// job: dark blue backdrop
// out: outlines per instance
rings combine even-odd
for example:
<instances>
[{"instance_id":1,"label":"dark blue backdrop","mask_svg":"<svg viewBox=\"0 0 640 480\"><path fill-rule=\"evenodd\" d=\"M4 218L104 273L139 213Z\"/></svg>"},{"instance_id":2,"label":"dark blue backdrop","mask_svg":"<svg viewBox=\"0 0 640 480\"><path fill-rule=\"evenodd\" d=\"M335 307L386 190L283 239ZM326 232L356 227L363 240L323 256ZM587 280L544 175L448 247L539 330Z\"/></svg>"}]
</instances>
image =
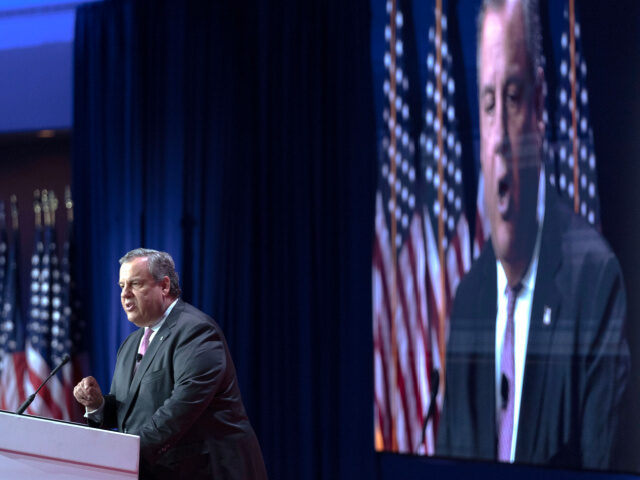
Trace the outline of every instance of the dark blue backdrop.
<instances>
[{"instance_id":1,"label":"dark blue backdrop","mask_svg":"<svg viewBox=\"0 0 640 480\"><path fill-rule=\"evenodd\" d=\"M373 453L372 406L371 263L376 147L371 59L371 9L369 0L203 2L168 0L108 0L78 9L75 47L73 188L77 206L78 243L81 254L80 285L92 328L93 371L104 389L108 387L118 345L131 329L119 306L118 257L139 245L171 251L180 270L185 299L214 316L223 327L234 357L247 409L260 439L271 479L423 478L427 476L503 478L605 478L601 475L468 462L464 463ZM466 24L475 6L461 1L460 23ZM624 266L624 241L617 248ZM607 190L601 187L604 212ZM638 260L635 252L625 260Z\"/></svg>"}]
</instances>

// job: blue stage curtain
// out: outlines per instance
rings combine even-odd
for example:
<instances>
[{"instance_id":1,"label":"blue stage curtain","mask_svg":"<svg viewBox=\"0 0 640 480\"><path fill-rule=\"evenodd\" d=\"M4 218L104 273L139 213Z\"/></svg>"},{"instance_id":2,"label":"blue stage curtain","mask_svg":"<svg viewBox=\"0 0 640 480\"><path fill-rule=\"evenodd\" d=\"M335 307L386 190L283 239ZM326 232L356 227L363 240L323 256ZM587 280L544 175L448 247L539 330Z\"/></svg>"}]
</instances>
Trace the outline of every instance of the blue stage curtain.
<instances>
[{"instance_id":1,"label":"blue stage curtain","mask_svg":"<svg viewBox=\"0 0 640 480\"><path fill-rule=\"evenodd\" d=\"M223 327L235 362L247 410L260 440L270 478L280 480L471 478L499 478L583 480L585 473L476 462L458 462L373 452L373 368L371 320L371 254L377 160L373 96L371 59L370 0L229 1L107 0L81 6L77 13L74 70L73 187L80 259L79 286L91 329L93 372L104 389L108 389L118 345L132 329L119 307L118 257L140 245L171 251L181 275L185 299L212 315ZM462 19L474 18L478 1L459 1ZM606 478L590 471L589 478Z\"/></svg>"},{"instance_id":2,"label":"blue stage curtain","mask_svg":"<svg viewBox=\"0 0 640 480\"><path fill-rule=\"evenodd\" d=\"M108 389L118 345L132 329L119 305L118 258L131 248L143 246L170 251L181 275L185 299L212 315L223 327L234 359L247 410L261 443L270 478L286 480L372 478L374 469L372 414L371 255L376 156L369 39L370 31L369 0L288 2L188 2L166 0L108 1L81 6L77 11L75 53L73 186L81 263L79 284L92 330L93 371L104 390Z\"/></svg>"}]
</instances>

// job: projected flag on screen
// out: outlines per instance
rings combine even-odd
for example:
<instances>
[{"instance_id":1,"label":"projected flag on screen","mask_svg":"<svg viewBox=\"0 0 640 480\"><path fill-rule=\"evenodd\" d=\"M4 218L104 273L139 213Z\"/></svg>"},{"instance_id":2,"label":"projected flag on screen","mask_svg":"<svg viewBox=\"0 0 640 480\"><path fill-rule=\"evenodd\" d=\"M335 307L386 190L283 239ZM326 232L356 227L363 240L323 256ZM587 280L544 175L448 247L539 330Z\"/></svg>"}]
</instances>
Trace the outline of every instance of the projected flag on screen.
<instances>
[{"instance_id":1,"label":"projected flag on screen","mask_svg":"<svg viewBox=\"0 0 640 480\"><path fill-rule=\"evenodd\" d=\"M12 233L11 244L7 252L7 268L2 302L3 306L0 315L0 409L15 411L26 397L24 387L26 368L22 319L19 303L20 296L18 272L19 248L19 240L17 210L14 197L12 201Z\"/></svg>"},{"instance_id":2,"label":"projected flag on screen","mask_svg":"<svg viewBox=\"0 0 640 480\"><path fill-rule=\"evenodd\" d=\"M372 268L373 326L375 378L374 421L376 450L408 452L416 451L420 438L422 417L429 395L425 389L427 364L426 360L427 326L424 237L416 200L417 176L415 165L415 143L410 134L409 81L405 66L403 37L404 17L398 1L391 0L386 3L387 23L384 31L386 46L384 56L385 78L382 86L384 94L383 122L385 127L379 144L378 181L376 205L375 233Z\"/></svg>"},{"instance_id":3,"label":"projected flag on screen","mask_svg":"<svg viewBox=\"0 0 640 480\"><path fill-rule=\"evenodd\" d=\"M465 216L461 163L462 148L458 137L454 101L456 86L452 73L452 57L447 38L448 21L439 0L436 4L434 24L428 31L429 43L429 52L426 59L428 76L424 91L426 98L424 116L424 128L420 138L421 172L426 183L423 210L427 258L427 296L428 304L427 367L426 371L429 381L434 369L439 371L442 385L444 379L446 342L448 334L448 321L454 293L461 278L471 265L468 223ZM434 422L430 421L425 435L426 451L433 454L435 433ZM436 401L441 405L443 391L441 387ZM434 420L438 418L440 408L435 408ZM428 389L432 382L430 381L424 386Z\"/></svg>"},{"instance_id":4,"label":"projected flag on screen","mask_svg":"<svg viewBox=\"0 0 640 480\"><path fill-rule=\"evenodd\" d=\"M378 189L376 199L376 233L373 256L373 312L375 388L374 423L376 450L418 453L434 453L435 429L430 421L423 436L423 425L431 397L430 385L434 370L438 370L443 378L444 348L449 308L457 282L470 265L468 228L464 214L460 160L461 147L456 134L453 101L456 86L451 76L451 57L446 40L447 18L441 15L441 2L437 2L429 38L431 53L423 60L429 64L428 79L422 89L425 103L424 115L412 116L409 106L409 84L403 39L404 16L398 2L388 1L387 9L385 65L383 122L384 132L380 136ZM420 141L420 161L418 167L414 140L410 134L412 122L423 125Z\"/></svg>"},{"instance_id":5,"label":"projected flag on screen","mask_svg":"<svg viewBox=\"0 0 640 480\"><path fill-rule=\"evenodd\" d=\"M572 204L575 212L583 216L593 225L600 226L600 209L597 185L596 162L592 130L589 123L588 96L586 82L587 67L581 52L581 38L580 24L577 18L573 0L570 0L564 11L563 27L560 40L561 48L558 83L556 120L557 150L556 156L558 177L557 185L559 193Z\"/></svg>"}]
</instances>

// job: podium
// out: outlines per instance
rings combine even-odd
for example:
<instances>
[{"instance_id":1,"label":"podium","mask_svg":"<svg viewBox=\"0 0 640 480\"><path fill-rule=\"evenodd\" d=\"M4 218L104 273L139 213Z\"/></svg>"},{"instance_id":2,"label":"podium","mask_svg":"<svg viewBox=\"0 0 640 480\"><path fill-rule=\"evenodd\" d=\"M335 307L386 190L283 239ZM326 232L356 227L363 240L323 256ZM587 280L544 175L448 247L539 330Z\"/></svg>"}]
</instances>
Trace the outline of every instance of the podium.
<instances>
[{"instance_id":1,"label":"podium","mask_svg":"<svg viewBox=\"0 0 640 480\"><path fill-rule=\"evenodd\" d=\"M22 416L0 410L0 475L2 479L30 480L63 479L98 479L102 480L129 479L137 479L139 466L139 437L137 436L96 429L83 425L30 416Z\"/></svg>"}]
</instances>

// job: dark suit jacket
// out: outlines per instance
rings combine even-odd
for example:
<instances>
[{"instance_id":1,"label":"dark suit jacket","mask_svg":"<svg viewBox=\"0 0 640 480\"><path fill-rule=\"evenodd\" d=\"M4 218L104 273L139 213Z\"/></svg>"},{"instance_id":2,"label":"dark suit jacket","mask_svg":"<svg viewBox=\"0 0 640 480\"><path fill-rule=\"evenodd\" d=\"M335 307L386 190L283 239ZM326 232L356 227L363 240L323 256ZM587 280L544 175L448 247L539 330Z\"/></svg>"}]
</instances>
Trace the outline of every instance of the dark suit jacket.
<instances>
[{"instance_id":1,"label":"dark suit jacket","mask_svg":"<svg viewBox=\"0 0 640 480\"><path fill-rule=\"evenodd\" d=\"M627 383L629 362L624 330L626 299L619 263L602 237L581 218L573 214L548 186L546 193L546 205L537 275L533 299L525 364L515 461L536 464L604 469L610 467L621 398ZM491 242L487 242L480 256L458 287L452 312L447 354L445 396L436 449L437 455L485 459L496 459L495 330L497 310L497 287L496 260ZM549 324L543 322L547 308L551 311Z\"/></svg>"},{"instance_id":2,"label":"dark suit jacket","mask_svg":"<svg viewBox=\"0 0 640 480\"><path fill-rule=\"evenodd\" d=\"M151 343L136 372L132 378L137 350L144 328L128 336L119 349L110 394L106 396L103 427L141 436L141 478L189 479L210 478L229 480L267 479L259 444L244 409L233 363L221 330L214 320L187 303L179 299Z\"/></svg>"}]
</instances>

